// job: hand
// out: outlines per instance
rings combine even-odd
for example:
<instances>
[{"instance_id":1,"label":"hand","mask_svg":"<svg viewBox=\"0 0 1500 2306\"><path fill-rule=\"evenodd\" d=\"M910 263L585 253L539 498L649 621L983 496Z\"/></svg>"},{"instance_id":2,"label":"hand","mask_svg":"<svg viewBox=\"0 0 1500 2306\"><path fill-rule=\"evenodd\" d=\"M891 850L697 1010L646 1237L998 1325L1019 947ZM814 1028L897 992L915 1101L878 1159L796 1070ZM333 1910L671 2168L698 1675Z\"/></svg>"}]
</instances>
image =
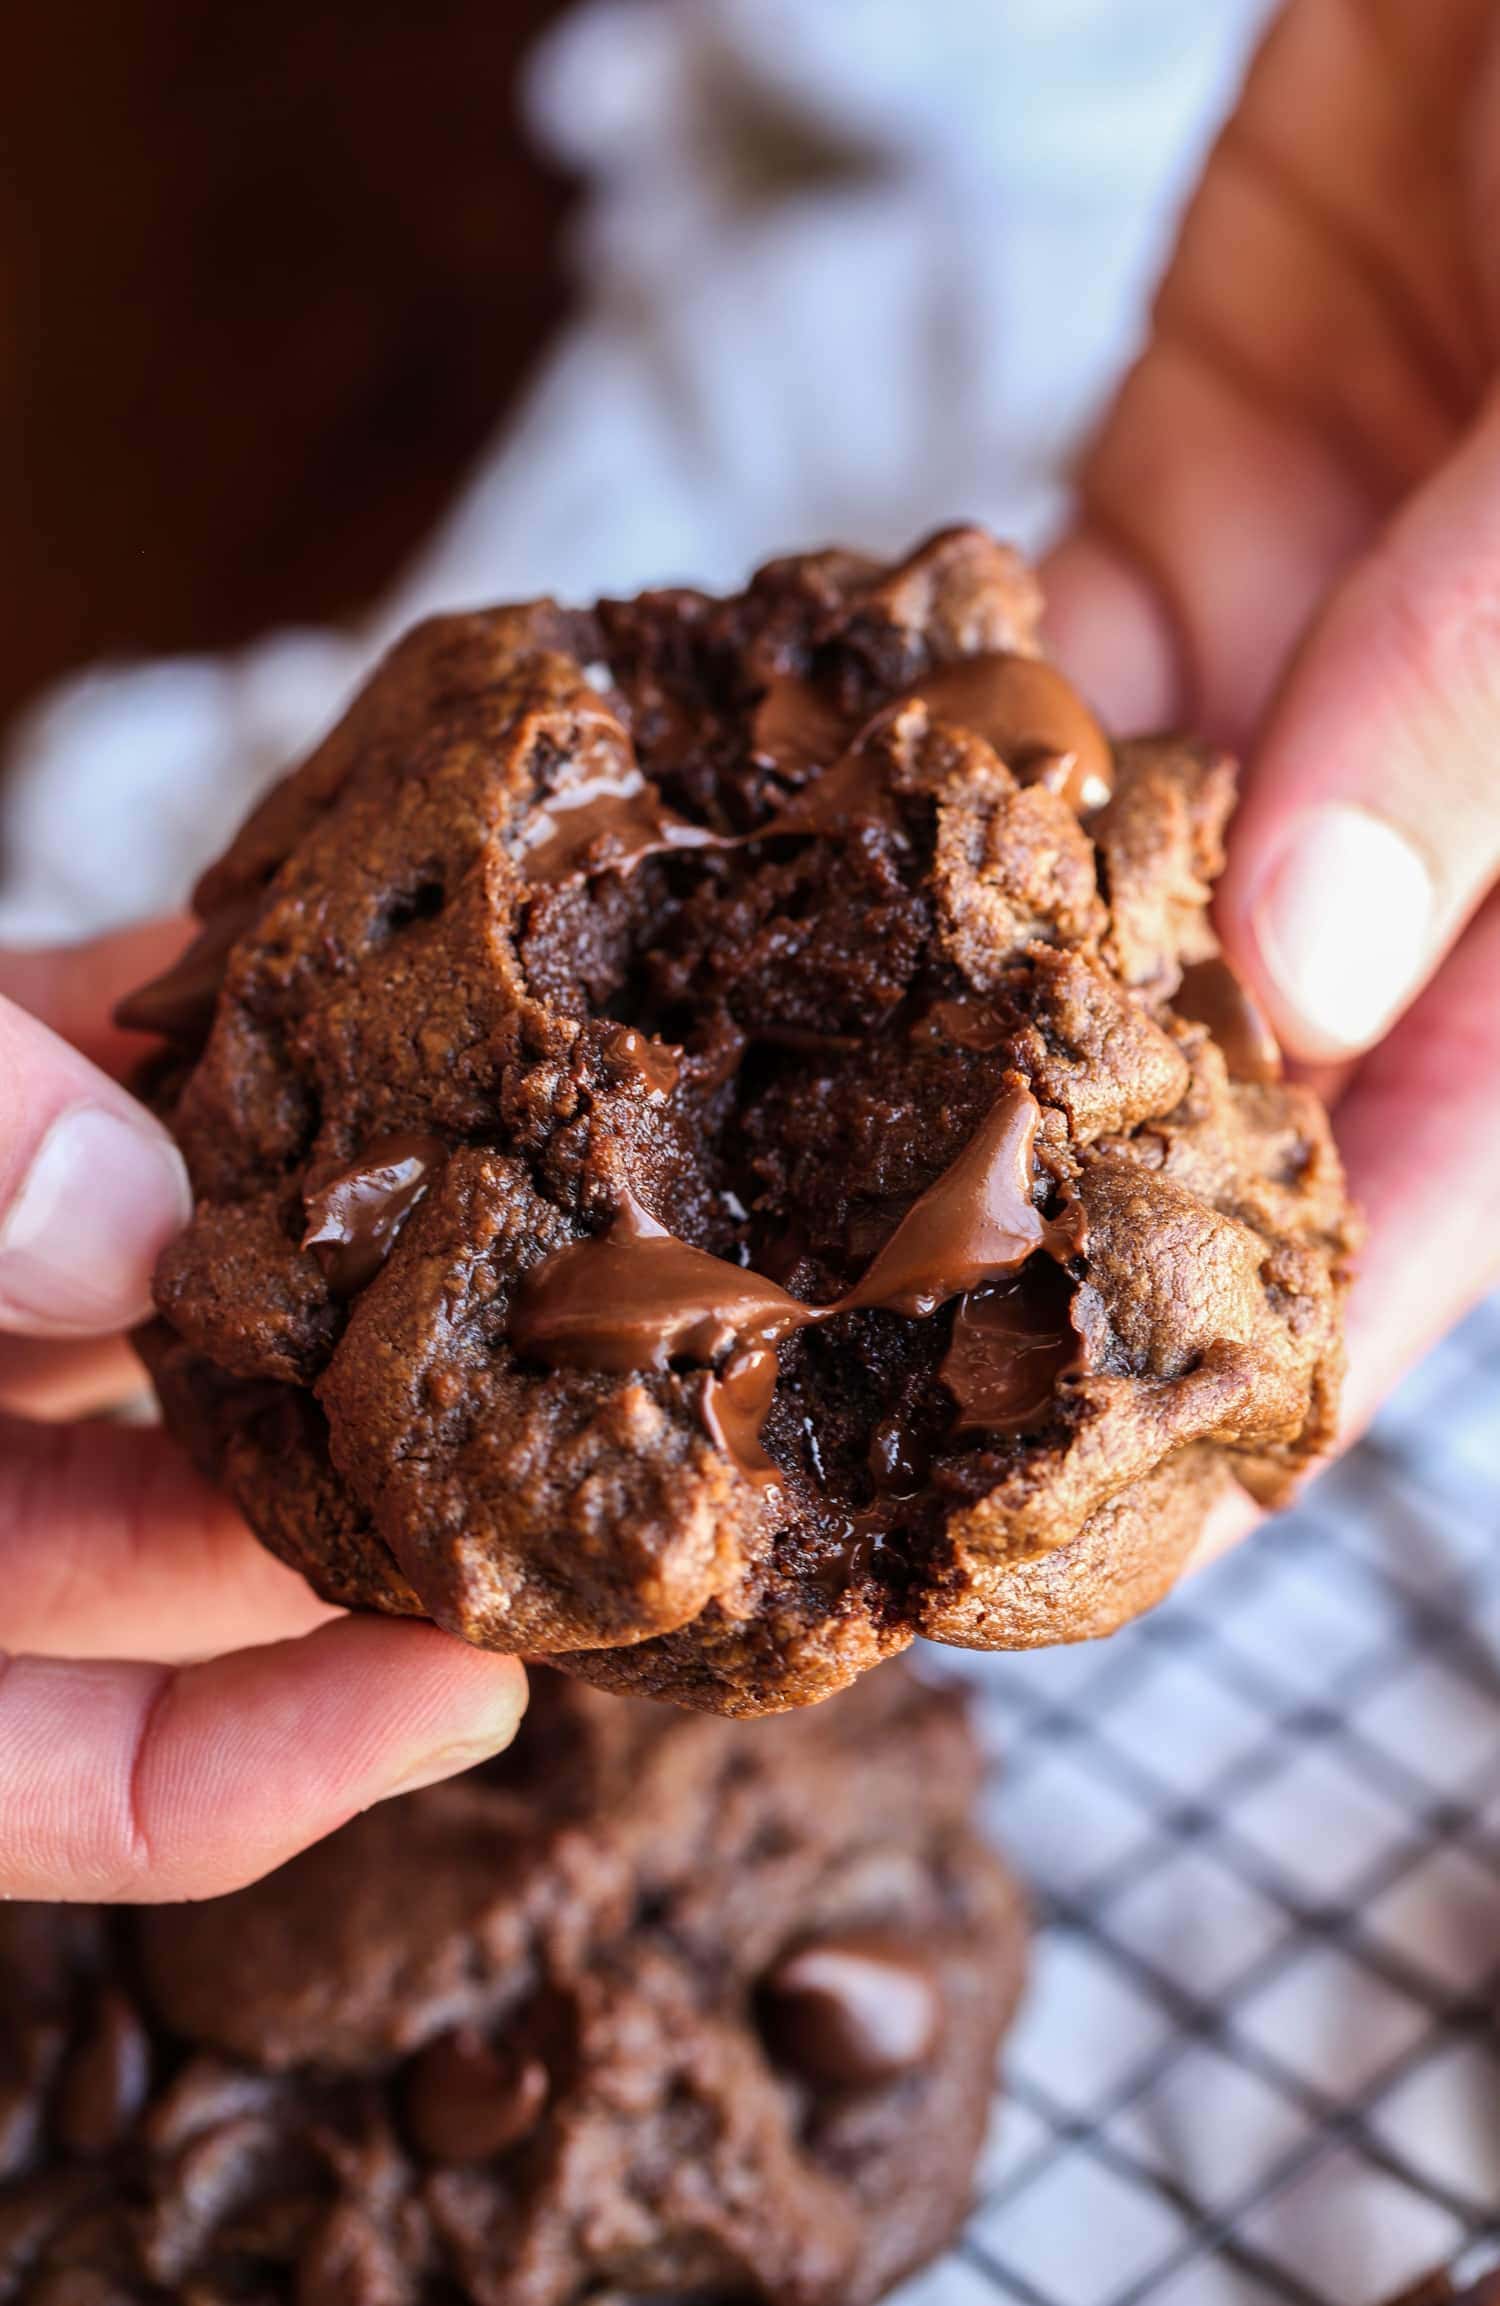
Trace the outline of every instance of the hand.
<instances>
[{"instance_id":1,"label":"hand","mask_svg":"<svg viewBox=\"0 0 1500 2306\"><path fill-rule=\"evenodd\" d=\"M1218 910L1229 955L1263 1000L1286 1047L1337 1096L1336 1131L1370 1232L1351 1306L1347 1424L1357 1432L1407 1365L1500 1277L1500 275L1500 16L1491 0L1292 0L1275 21L1186 219L1148 341L1080 473L1080 528L1056 552L1050 573L1054 647L1115 726L1196 725L1247 754L1248 770Z\"/></svg>"},{"instance_id":2,"label":"hand","mask_svg":"<svg viewBox=\"0 0 1500 2306\"><path fill-rule=\"evenodd\" d=\"M140 1384L117 1333L147 1312L153 1257L189 1213L186 1177L171 1141L102 1068L126 1060L132 1042L98 1026L114 997L176 955L182 931L172 924L64 954L0 956L0 1642L0 1837L0 1897L152 1900L216 1894L262 1874L369 1803L460 1769L509 1744L526 1702L518 1663L470 1649L427 1624L335 1614L261 1548L158 1428L56 1420L58 1413L99 1406Z\"/></svg>"}]
</instances>

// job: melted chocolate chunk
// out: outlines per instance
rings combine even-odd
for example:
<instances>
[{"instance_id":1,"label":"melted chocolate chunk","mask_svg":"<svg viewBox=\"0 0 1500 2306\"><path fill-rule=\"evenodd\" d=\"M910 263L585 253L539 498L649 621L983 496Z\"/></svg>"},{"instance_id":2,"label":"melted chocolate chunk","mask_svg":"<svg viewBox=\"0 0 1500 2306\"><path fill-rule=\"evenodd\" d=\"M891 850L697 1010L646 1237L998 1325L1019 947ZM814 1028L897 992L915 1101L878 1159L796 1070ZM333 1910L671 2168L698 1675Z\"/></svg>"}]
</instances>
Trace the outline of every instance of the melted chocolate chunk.
<instances>
[{"instance_id":1,"label":"melted chocolate chunk","mask_svg":"<svg viewBox=\"0 0 1500 2306\"><path fill-rule=\"evenodd\" d=\"M553 1364L623 1374L644 1370L666 1372L675 1358L707 1364L743 1345L768 1346L813 1317L812 1312L776 1284L676 1239L634 1200L629 1198L606 1233L570 1244L541 1260L523 1279L512 1307L510 1333L517 1351Z\"/></svg>"},{"instance_id":2,"label":"melted chocolate chunk","mask_svg":"<svg viewBox=\"0 0 1500 2306\"><path fill-rule=\"evenodd\" d=\"M806 681L788 673L773 676L752 720L754 756L782 769L818 771L779 810L749 833L728 836L694 824L669 809L630 751L630 739L616 718L600 707L595 757L576 783L538 802L522 852L526 873L533 882L555 883L609 871L627 874L649 856L681 849L729 851L770 838L837 833L862 818L899 826L900 806L871 738L907 706L920 703L936 718L970 729L990 743L1023 782L1044 782L1082 814L1100 808L1113 791L1113 756L1104 732L1064 677L1044 660L995 652L941 665L859 726L853 726Z\"/></svg>"},{"instance_id":3,"label":"melted chocolate chunk","mask_svg":"<svg viewBox=\"0 0 1500 2306\"><path fill-rule=\"evenodd\" d=\"M780 1481L778 1469L762 1447L759 1436L774 1395L779 1371L775 1347L766 1343L734 1352L721 1372L708 1375L702 1405L703 1420L711 1438L757 1486L769 1488Z\"/></svg>"},{"instance_id":4,"label":"melted chocolate chunk","mask_svg":"<svg viewBox=\"0 0 1500 2306\"><path fill-rule=\"evenodd\" d=\"M399 1232L431 1181L432 1171L446 1159L448 1148L441 1139L416 1133L398 1133L372 1141L358 1159L303 1189L308 1222L301 1247L312 1250L335 1297L348 1297L365 1287L381 1269Z\"/></svg>"},{"instance_id":5,"label":"melted chocolate chunk","mask_svg":"<svg viewBox=\"0 0 1500 2306\"><path fill-rule=\"evenodd\" d=\"M1024 1431L1035 1426L1050 1407L1061 1379L1082 1367L1082 1345L1069 1320L1072 1285L1057 1265L1037 1259L1018 1277L964 1295L955 1310L951 1341L938 1373L957 1405L956 1434Z\"/></svg>"},{"instance_id":6,"label":"melted chocolate chunk","mask_svg":"<svg viewBox=\"0 0 1500 2306\"><path fill-rule=\"evenodd\" d=\"M1221 1049L1231 1078L1264 1085L1281 1080L1283 1069L1281 1052L1268 1021L1251 994L1220 955L1185 967L1172 1006L1179 1016L1204 1025Z\"/></svg>"},{"instance_id":7,"label":"melted chocolate chunk","mask_svg":"<svg viewBox=\"0 0 1500 2306\"><path fill-rule=\"evenodd\" d=\"M853 1586L869 1578L885 1574L900 1576L910 1568L906 1555L892 1540L887 1506L879 1505L849 1516L845 1526L821 1556L813 1573L813 1582L828 1598L837 1599Z\"/></svg>"},{"instance_id":8,"label":"melted chocolate chunk","mask_svg":"<svg viewBox=\"0 0 1500 2306\"><path fill-rule=\"evenodd\" d=\"M681 1073L682 1051L674 1046L649 1037L632 1027L621 1026L608 1037L604 1045L605 1064L620 1078L635 1077L644 1083L648 1096L654 1102L664 1101L675 1092Z\"/></svg>"},{"instance_id":9,"label":"melted chocolate chunk","mask_svg":"<svg viewBox=\"0 0 1500 2306\"><path fill-rule=\"evenodd\" d=\"M114 1013L116 1023L125 1029L158 1035L192 1048L208 1037L232 946L251 925L261 902L257 895L228 906L210 916L177 961L164 972L119 1000Z\"/></svg>"},{"instance_id":10,"label":"melted chocolate chunk","mask_svg":"<svg viewBox=\"0 0 1500 2306\"><path fill-rule=\"evenodd\" d=\"M859 1929L807 1943L783 1956L764 1981L760 1997L762 2026L775 2059L817 2088L865 2092L923 2067L937 2048L941 2013L933 1968L920 1950L892 1933Z\"/></svg>"},{"instance_id":11,"label":"melted chocolate chunk","mask_svg":"<svg viewBox=\"0 0 1500 2306\"><path fill-rule=\"evenodd\" d=\"M868 732L862 732L830 765L790 798L784 807L750 836L757 840L792 835L820 835L838 832L861 818L894 825L899 823L899 800L890 785L885 763L866 741Z\"/></svg>"},{"instance_id":12,"label":"melted chocolate chunk","mask_svg":"<svg viewBox=\"0 0 1500 2306\"><path fill-rule=\"evenodd\" d=\"M588 734L576 757L582 773L562 790L541 795L526 825L520 861L530 882L551 885L604 872L629 873L650 856L669 850L721 846L721 836L687 821L668 808L636 760L630 738L618 719L601 704L581 713Z\"/></svg>"},{"instance_id":13,"label":"melted chocolate chunk","mask_svg":"<svg viewBox=\"0 0 1500 2306\"><path fill-rule=\"evenodd\" d=\"M1037 1249L1048 1248L1065 1255L1075 1253L1076 1241L1043 1217L1033 1201L1033 1147L1041 1109L1026 1089L1012 1086L1000 1095L962 1153L908 1211L860 1281L840 1301L841 1311L871 1306L914 1316L928 1316L951 1297L1013 1272Z\"/></svg>"},{"instance_id":14,"label":"melted chocolate chunk","mask_svg":"<svg viewBox=\"0 0 1500 2306\"><path fill-rule=\"evenodd\" d=\"M936 1001L912 1026L913 1038L920 1042L941 1044L945 1042L976 1053L991 1053L1004 1046L1014 1028L1006 1023L990 1003L970 997L961 996Z\"/></svg>"},{"instance_id":15,"label":"melted chocolate chunk","mask_svg":"<svg viewBox=\"0 0 1500 2306\"><path fill-rule=\"evenodd\" d=\"M534 2128L550 2093L547 2068L535 2057L503 2058L474 2027L461 2027L434 2040L421 2052L408 2075L404 2103L405 2126L419 2154L440 2165L485 2162L509 2150Z\"/></svg>"},{"instance_id":16,"label":"melted chocolate chunk","mask_svg":"<svg viewBox=\"0 0 1500 2306\"><path fill-rule=\"evenodd\" d=\"M1013 1273L1039 1249L1064 1259L1082 1248L1081 1205L1074 1203L1060 1220L1045 1219L1033 1200L1033 1150L1040 1109L1028 1090L1014 1085L1002 1092L962 1153L902 1218L859 1282L831 1304L809 1307L770 1280L678 1240L630 1198L607 1232L553 1251L526 1274L513 1304L509 1336L518 1351L552 1364L624 1374L647 1369L664 1374L676 1359L710 1364L729 1354L733 1363L706 1389L702 1410L711 1436L752 1478L769 1483L777 1477L757 1440L776 1382L775 1345L795 1331L853 1311L879 1309L922 1319L949 1300Z\"/></svg>"},{"instance_id":17,"label":"melted chocolate chunk","mask_svg":"<svg viewBox=\"0 0 1500 2306\"><path fill-rule=\"evenodd\" d=\"M1043 782L1082 815L1099 809L1111 798L1114 786L1113 752L1102 727L1064 676L1046 660L1007 652L991 652L945 662L911 685L858 732L813 683L787 672L773 676L756 711L751 735L756 757L779 769L796 773L858 757L863 736L904 704L921 703L934 719L974 732L990 745L1023 783ZM851 773L838 801L846 816L871 806L868 785ZM798 794L783 813L789 828L803 796Z\"/></svg>"},{"instance_id":18,"label":"melted chocolate chunk","mask_svg":"<svg viewBox=\"0 0 1500 2306\"><path fill-rule=\"evenodd\" d=\"M752 717L751 742L754 759L774 769L799 776L834 763L848 742L850 721L812 681L784 670L772 675Z\"/></svg>"},{"instance_id":19,"label":"melted chocolate chunk","mask_svg":"<svg viewBox=\"0 0 1500 2306\"><path fill-rule=\"evenodd\" d=\"M930 1465L930 1452L919 1443L900 1417L892 1416L881 1421L873 1430L867 1456L868 1469L876 1490L883 1495L897 1499L917 1494L926 1478Z\"/></svg>"},{"instance_id":20,"label":"melted chocolate chunk","mask_svg":"<svg viewBox=\"0 0 1500 2306\"><path fill-rule=\"evenodd\" d=\"M1074 688L1057 668L1041 658L998 652L955 659L935 669L906 691L907 698L922 701L934 717L982 736L1022 782L1043 782L1081 815L1100 809L1111 797L1114 785L1113 753L1107 736Z\"/></svg>"}]
</instances>

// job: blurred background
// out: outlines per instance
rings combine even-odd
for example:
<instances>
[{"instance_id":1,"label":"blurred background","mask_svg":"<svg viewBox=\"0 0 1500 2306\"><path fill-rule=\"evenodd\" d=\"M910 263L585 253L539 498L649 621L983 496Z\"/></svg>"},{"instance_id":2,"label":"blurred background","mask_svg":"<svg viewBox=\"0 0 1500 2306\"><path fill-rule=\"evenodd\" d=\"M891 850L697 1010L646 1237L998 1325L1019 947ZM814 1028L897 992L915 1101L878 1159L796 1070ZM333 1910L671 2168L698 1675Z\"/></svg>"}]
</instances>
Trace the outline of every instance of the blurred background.
<instances>
[{"instance_id":1,"label":"blurred background","mask_svg":"<svg viewBox=\"0 0 1500 2306\"><path fill-rule=\"evenodd\" d=\"M14 11L7 28L0 182L0 511L6 543L8 612L0 627L0 718L59 675L97 657L225 647L285 620L335 620L368 605L433 521L555 326L565 302L559 240L569 189L517 127L520 58L559 0L434 0L417 10L393 0L126 0Z\"/></svg>"},{"instance_id":2,"label":"blurred background","mask_svg":"<svg viewBox=\"0 0 1500 2306\"><path fill-rule=\"evenodd\" d=\"M350 1L72 0L15 14L0 105L0 518L10 575L0 651L0 934L44 939L175 903L260 785L331 716L378 646L422 609L549 590L582 595L677 578L730 584L769 552L836 540L894 550L945 519L976 516L1033 545L1060 519L1068 459L1132 348L1175 212L1231 95L1268 0L717 0ZM80 808L99 832L80 853Z\"/></svg>"}]
</instances>

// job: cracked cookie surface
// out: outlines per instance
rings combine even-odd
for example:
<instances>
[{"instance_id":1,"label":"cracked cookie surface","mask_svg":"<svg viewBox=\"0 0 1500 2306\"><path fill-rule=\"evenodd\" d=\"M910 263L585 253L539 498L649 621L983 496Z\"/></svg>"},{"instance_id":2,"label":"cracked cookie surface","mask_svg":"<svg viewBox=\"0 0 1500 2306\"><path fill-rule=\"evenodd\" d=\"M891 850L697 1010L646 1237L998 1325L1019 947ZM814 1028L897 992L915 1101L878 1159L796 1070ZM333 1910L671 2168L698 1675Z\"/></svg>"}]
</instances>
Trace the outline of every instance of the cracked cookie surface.
<instances>
[{"instance_id":1,"label":"cracked cookie surface","mask_svg":"<svg viewBox=\"0 0 1500 2306\"><path fill-rule=\"evenodd\" d=\"M1351 1217L1322 1107L1281 1077L1274 1043L1221 960L1207 912L1234 786L1227 759L1175 738L1113 742L1037 649L1038 592L1021 562L978 530L948 531L888 569L839 552L772 563L732 600L672 591L574 613L546 604L436 620L401 643L315 756L270 796L196 893L203 934L179 966L125 1011L165 1040L147 1087L189 1160L197 1213L157 1273L158 1322L142 1341L169 1419L266 1540L335 1602L427 1614L473 1642L550 1657L597 1682L736 1713L818 1699L919 1634L984 1648L1103 1633L1168 1590L1214 1501L1236 1482L1273 1504L1333 1436Z\"/></svg>"},{"instance_id":2,"label":"cracked cookie surface","mask_svg":"<svg viewBox=\"0 0 1500 2306\"><path fill-rule=\"evenodd\" d=\"M45 2306L568 2306L587 2299L712 2306L863 2306L944 2245L962 2215L990 2101L995 2050L1021 1982L1025 1925L1013 1886L968 1827L979 1764L958 1703L895 1666L819 1711L751 1727L615 1700L543 1672L515 1749L470 1776L379 1806L255 1887L201 1905L133 1909L0 1906L0 2297Z\"/></svg>"}]
</instances>

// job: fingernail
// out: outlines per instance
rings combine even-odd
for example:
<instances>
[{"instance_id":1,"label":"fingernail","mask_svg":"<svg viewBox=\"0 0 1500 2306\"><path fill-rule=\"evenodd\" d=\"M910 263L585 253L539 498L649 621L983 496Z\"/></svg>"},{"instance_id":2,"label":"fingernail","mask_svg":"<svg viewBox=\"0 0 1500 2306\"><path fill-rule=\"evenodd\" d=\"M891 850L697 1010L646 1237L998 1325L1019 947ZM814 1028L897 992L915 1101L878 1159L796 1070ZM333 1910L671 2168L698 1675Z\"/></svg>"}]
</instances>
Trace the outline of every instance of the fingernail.
<instances>
[{"instance_id":1,"label":"fingernail","mask_svg":"<svg viewBox=\"0 0 1500 2306\"><path fill-rule=\"evenodd\" d=\"M486 1710L482 1723L457 1738L449 1739L414 1758L406 1770L386 1790L381 1799L407 1794L460 1774L492 1759L511 1745L525 1710L528 1685L520 1672L507 1679L503 1691Z\"/></svg>"},{"instance_id":2,"label":"fingernail","mask_svg":"<svg viewBox=\"0 0 1500 2306\"><path fill-rule=\"evenodd\" d=\"M1430 960L1436 897L1424 859L1393 827L1359 807L1332 803L1304 817L1275 861L1251 909L1251 926L1280 1011L1278 1022L1298 1055L1331 1057L1363 1049L1377 1038L1419 986Z\"/></svg>"},{"instance_id":3,"label":"fingernail","mask_svg":"<svg viewBox=\"0 0 1500 2306\"><path fill-rule=\"evenodd\" d=\"M102 1334L128 1325L149 1313L151 1275L159 1250L188 1221L192 1198L181 1156L169 1138L144 1115L138 1120L103 1106L85 1105L67 1109L52 1122L0 1224L0 1327L20 1328L31 1334Z\"/></svg>"}]
</instances>

